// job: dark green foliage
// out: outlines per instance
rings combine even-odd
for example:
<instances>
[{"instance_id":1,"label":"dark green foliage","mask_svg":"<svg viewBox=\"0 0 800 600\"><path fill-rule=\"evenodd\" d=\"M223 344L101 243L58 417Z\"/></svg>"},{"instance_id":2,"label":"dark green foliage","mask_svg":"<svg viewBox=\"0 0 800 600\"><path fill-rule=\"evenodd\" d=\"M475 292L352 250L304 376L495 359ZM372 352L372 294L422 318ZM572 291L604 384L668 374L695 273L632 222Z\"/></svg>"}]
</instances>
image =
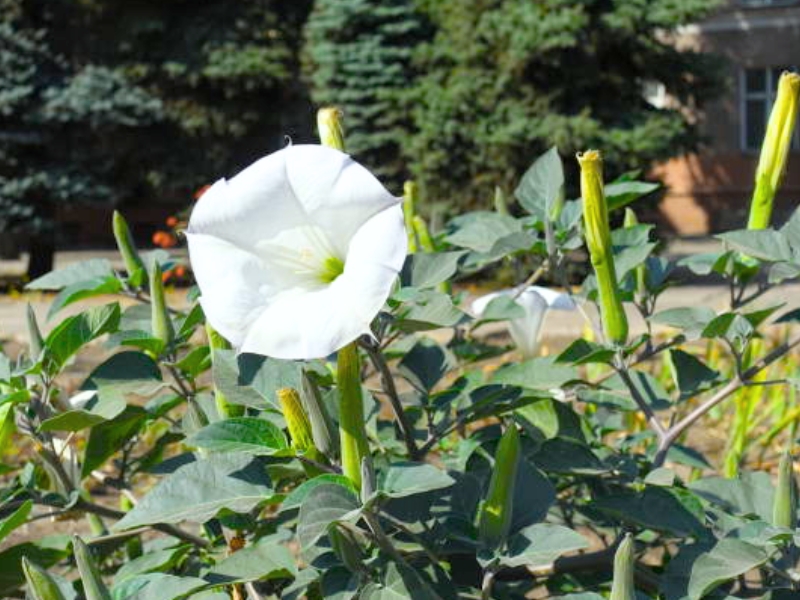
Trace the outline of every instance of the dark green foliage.
<instances>
[{"instance_id":1,"label":"dark green foliage","mask_svg":"<svg viewBox=\"0 0 800 600\"><path fill-rule=\"evenodd\" d=\"M185 206L194 190L220 176L232 174L256 158L284 145L284 134L309 135L293 116L299 108L306 114L302 90L294 84L299 30L310 2L206 2L199 5L185 1L132 3L117 0L46 2L42 0L3 0L0 18L0 228L48 231L58 206L68 202L96 201L119 205L164 202Z\"/></svg>"},{"instance_id":2,"label":"dark green foliage","mask_svg":"<svg viewBox=\"0 0 800 600\"><path fill-rule=\"evenodd\" d=\"M666 158L692 146L694 136L688 121L677 109L656 109L644 100L642 90L646 81L659 81L682 103L701 103L720 88L712 68L716 61L695 52L678 52L658 32L699 19L717 4L703 0L643 0L625 1L505 0L487 3L482 1L421 0L421 5L438 30L433 41L419 50L418 67L423 74L413 92L413 134L407 137L405 150L413 173L429 197L469 205L479 201L486 207L495 184L510 189L533 158L555 144L565 157L594 146L602 148L610 178L625 170L646 167L654 160Z\"/></svg>"},{"instance_id":3,"label":"dark green foliage","mask_svg":"<svg viewBox=\"0 0 800 600\"><path fill-rule=\"evenodd\" d=\"M379 175L393 184L398 192L406 171L402 155L401 138L409 132L410 121L402 97L415 75L411 61L415 47L426 35L426 27L412 0L394 0L388 3L377 0L318 0L306 26L306 70L310 84L312 98L317 106L336 105L343 110L346 122L347 150Z\"/></svg>"}]
</instances>

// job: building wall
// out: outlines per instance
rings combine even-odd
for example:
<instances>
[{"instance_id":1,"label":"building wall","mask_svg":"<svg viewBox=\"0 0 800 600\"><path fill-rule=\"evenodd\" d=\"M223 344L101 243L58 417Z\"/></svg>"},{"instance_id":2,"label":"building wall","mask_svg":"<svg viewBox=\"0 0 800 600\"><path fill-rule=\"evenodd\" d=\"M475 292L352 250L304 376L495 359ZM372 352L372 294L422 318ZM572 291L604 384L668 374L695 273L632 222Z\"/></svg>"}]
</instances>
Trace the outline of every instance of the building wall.
<instances>
[{"instance_id":1,"label":"building wall","mask_svg":"<svg viewBox=\"0 0 800 600\"><path fill-rule=\"evenodd\" d=\"M693 235L739 227L745 222L758 155L757 151L742 149L742 108L743 92L742 69L771 68L789 66L800 67L800 3L796 2L786 6L744 7L740 2L732 1L715 15L702 23L683 28L675 40L677 45L716 53L726 59L727 89L720 100L706 107L703 114L697 115L700 128L706 139L698 154L674 159L655 168L654 174L664 180L668 190L661 205L662 212L671 226L680 234ZM789 160L789 168L784 185L776 201L776 219L784 218L800 200L800 151L795 150Z\"/></svg>"}]
</instances>

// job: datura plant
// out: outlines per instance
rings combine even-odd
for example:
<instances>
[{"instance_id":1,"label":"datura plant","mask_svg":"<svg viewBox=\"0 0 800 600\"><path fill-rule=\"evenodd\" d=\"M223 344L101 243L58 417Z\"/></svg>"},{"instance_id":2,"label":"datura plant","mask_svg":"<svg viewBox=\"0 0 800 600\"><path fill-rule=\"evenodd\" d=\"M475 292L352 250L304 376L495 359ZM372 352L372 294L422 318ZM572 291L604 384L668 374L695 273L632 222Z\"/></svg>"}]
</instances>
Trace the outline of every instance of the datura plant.
<instances>
[{"instance_id":1,"label":"datura plant","mask_svg":"<svg viewBox=\"0 0 800 600\"><path fill-rule=\"evenodd\" d=\"M535 160L514 191L497 189L478 209L433 228L427 218L432 199L410 181L398 198L349 155L341 111L331 108L319 112L320 145L289 145L210 187L193 208L186 231L189 258L162 250L140 252L122 214L112 219L120 260L94 259L55 271L27 284L50 303L21 309L29 329L27 344L7 343L0 366L0 597L40 600L265 600L656 599L753 598L783 600L800 597L800 559L794 440L800 423L798 306L780 284L800 277L800 211L780 225L768 214L721 235L718 252L668 260L635 202L659 187L628 174L608 182L599 150L568 158L581 181L565 182L563 158L554 147ZM754 196L754 212L773 202L788 159L794 80L787 74L770 124ZM722 289L713 306L693 305L674 289L689 271ZM162 274L190 265L198 285L174 290Z\"/></svg>"}]
</instances>

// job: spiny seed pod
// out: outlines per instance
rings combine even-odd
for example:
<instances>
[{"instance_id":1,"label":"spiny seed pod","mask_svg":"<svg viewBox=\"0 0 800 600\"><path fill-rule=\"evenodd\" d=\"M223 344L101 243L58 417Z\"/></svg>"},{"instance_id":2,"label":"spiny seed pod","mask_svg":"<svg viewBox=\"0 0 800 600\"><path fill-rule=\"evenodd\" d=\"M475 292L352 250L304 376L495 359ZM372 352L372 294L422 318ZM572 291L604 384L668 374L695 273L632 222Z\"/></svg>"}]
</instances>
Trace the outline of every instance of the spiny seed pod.
<instances>
[{"instance_id":1,"label":"spiny seed pod","mask_svg":"<svg viewBox=\"0 0 800 600\"><path fill-rule=\"evenodd\" d=\"M416 253L420 250L414 223L414 219L416 212L416 205L418 201L418 185L413 181L406 181L404 184L404 200L402 206L406 231L408 238L408 253Z\"/></svg>"},{"instance_id":2,"label":"spiny seed pod","mask_svg":"<svg viewBox=\"0 0 800 600\"><path fill-rule=\"evenodd\" d=\"M329 526L327 534L332 548L339 559L350 572L355 573L359 573L364 569L363 562L363 555L361 548L352 531L339 523L335 522Z\"/></svg>"},{"instance_id":3,"label":"spiny seed pod","mask_svg":"<svg viewBox=\"0 0 800 600\"><path fill-rule=\"evenodd\" d=\"M616 551L614 559L614 566L612 588L609 600L636 600L636 593L634 583L635 559L635 545L631 534L626 534Z\"/></svg>"},{"instance_id":4,"label":"spiny seed pod","mask_svg":"<svg viewBox=\"0 0 800 600\"><path fill-rule=\"evenodd\" d=\"M755 177L755 187L752 199L748 225L748 229L763 229L769 227L772 213L774 198L783 180L798 114L798 104L800 93L800 76L796 73L784 72L779 81L776 97L767 126Z\"/></svg>"},{"instance_id":5,"label":"spiny seed pod","mask_svg":"<svg viewBox=\"0 0 800 600\"><path fill-rule=\"evenodd\" d=\"M344 140L344 133L342 119L342 111L336 107L323 107L317 113L317 121L319 137L322 145L342 151L345 149Z\"/></svg>"},{"instance_id":6,"label":"spiny seed pod","mask_svg":"<svg viewBox=\"0 0 800 600\"><path fill-rule=\"evenodd\" d=\"M118 211L114 211L112 221L112 228L118 248L128 274L128 281L135 287L140 287L144 282L146 271L142 260L137 251L128 225L125 219Z\"/></svg>"},{"instance_id":7,"label":"spiny seed pod","mask_svg":"<svg viewBox=\"0 0 800 600\"><path fill-rule=\"evenodd\" d=\"M162 272L159 264L154 261L150 271L151 318L153 336L163 342L165 348L169 347L172 343L174 339L174 332L171 320L166 303L162 279Z\"/></svg>"},{"instance_id":8,"label":"spiny seed pod","mask_svg":"<svg viewBox=\"0 0 800 600\"><path fill-rule=\"evenodd\" d=\"M622 345L626 342L628 334L628 324L617 282L608 218L608 212L604 193L601 155L598 151L590 150L577 156L581 171L581 189L583 201L585 239L597 280L600 309L604 332L609 341Z\"/></svg>"},{"instance_id":9,"label":"spiny seed pod","mask_svg":"<svg viewBox=\"0 0 800 600\"><path fill-rule=\"evenodd\" d=\"M289 430L290 437L295 448L302 453L314 448L313 436L310 423L302 404L299 394L294 388L282 388L277 390L277 396L285 419Z\"/></svg>"},{"instance_id":10,"label":"spiny seed pod","mask_svg":"<svg viewBox=\"0 0 800 600\"><path fill-rule=\"evenodd\" d=\"M496 450L494 467L486 497L480 509L479 524L479 534L481 542L486 546L492 548L497 548L505 541L511 525L513 509L513 500L520 454L520 439L516 426L512 424L505 432L499 442Z\"/></svg>"},{"instance_id":11,"label":"spiny seed pod","mask_svg":"<svg viewBox=\"0 0 800 600\"><path fill-rule=\"evenodd\" d=\"M324 404L319 389L306 371L302 373L301 399L308 415L312 430L312 435L315 447L324 455L329 458L335 458L338 454L338 433L334 422Z\"/></svg>"},{"instance_id":12,"label":"spiny seed pod","mask_svg":"<svg viewBox=\"0 0 800 600\"><path fill-rule=\"evenodd\" d=\"M29 350L31 359L36 360L40 357L44 346L44 342L38 324L36 316L30 304L28 303L26 312L29 343Z\"/></svg>"},{"instance_id":13,"label":"spiny seed pod","mask_svg":"<svg viewBox=\"0 0 800 600\"><path fill-rule=\"evenodd\" d=\"M110 592L103 582L98 569L88 547L79 536L73 536L73 552L78 569L83 585L84 595L87 600L112 600Z\"/></svg>"},{"instance_id":14,"label":"spiny seed pod","mask_svg":"<svg viewBox=\"0 0 800 600\"><path fill-rule=\"evenodd\" d=\"M779 464L778 473L778 477L774 499L773 508L773 526L794 530L797 521L797 500L792 457L789 452L785 452L782 456Z\"/></svg>"},{"instance_id":15,"label":"spiny seed pod","mask_svg":"<svg viewBox=\"0 0 800 600\"><path fill-rule=\"evenodd\" d=\"M65 600L63 595L54 579L45 571L25 557L22 557L22 568L28 587L28 592L33 600Z\"/></svg>"}]
</instances>

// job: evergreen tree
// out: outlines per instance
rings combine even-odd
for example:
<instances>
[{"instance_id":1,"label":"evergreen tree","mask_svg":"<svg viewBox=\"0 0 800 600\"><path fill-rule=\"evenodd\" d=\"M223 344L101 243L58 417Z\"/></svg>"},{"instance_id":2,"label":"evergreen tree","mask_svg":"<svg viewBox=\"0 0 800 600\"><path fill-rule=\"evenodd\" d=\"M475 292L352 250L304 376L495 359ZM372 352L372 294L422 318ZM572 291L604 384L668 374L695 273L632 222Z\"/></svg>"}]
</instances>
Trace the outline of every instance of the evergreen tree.
<instances>
[{"instance_id":1,"label":"evergreen tree","mask_svg":"<svg viewBox=\"0 0 800 600\"><path fill-rule=\"evenodd\" d=\"M124 0L61 0L0 0L4 9L0 15L0 91L0 223L5 231L14 228L29 232L42 260L33 260L28 271L32 277L49 267L47 258L53 244L53 217L57 206L89 201L118 205L164 202L185 207L195 189L215 178L233 173L259 156L283 146L285 132L309 136L296 115L307 110L303 90L294 84L298 70L297 57L301 28L311 0L248 0L232 4L221 0L198 3L185 0L128 2Z\"/></svg>"},{"instance_id":2,"label":"evergreen tree","mask_svg":"<svg viewBox=\"0 0 800 600\"><path fill-rule=\"evenodd\" d=\"M412 0L318 0L305 27L305 71L309 76L312 100L319 106L336 105L344 111L347 134L347 150L398 190L406 174L400 147L401 140L409 128L409 116L402 97L414 75L411 64L414 48L426 35L426 28Z\"/></svg>"},{"instance_id":3,"label":"evergreen tree","mask_svg":"<svg viewBox=\"0 0 800 600\"><path fill-rule=\"evenodd\" d=\"M484 202L496 184L510 188L536 156L555 143L566 157L591 146L603 149L609 177L629 169L646 168L652 161L676 155L696 143L694 131L681 108L702 103L721 90L716 59L690 50L677 50L666 37L678 26L702 18L717 2L705 0L535 0L462 0L419 0L438 31L433 41L419 50L419 68L424 72L413 92L414 133L407 138L407 152L412 169L428 196L468 204L479 199ZM662 84L679 105L666 108L652 107L643 97L643 86L651 80Z\"/></svg>"}]
</instances>

